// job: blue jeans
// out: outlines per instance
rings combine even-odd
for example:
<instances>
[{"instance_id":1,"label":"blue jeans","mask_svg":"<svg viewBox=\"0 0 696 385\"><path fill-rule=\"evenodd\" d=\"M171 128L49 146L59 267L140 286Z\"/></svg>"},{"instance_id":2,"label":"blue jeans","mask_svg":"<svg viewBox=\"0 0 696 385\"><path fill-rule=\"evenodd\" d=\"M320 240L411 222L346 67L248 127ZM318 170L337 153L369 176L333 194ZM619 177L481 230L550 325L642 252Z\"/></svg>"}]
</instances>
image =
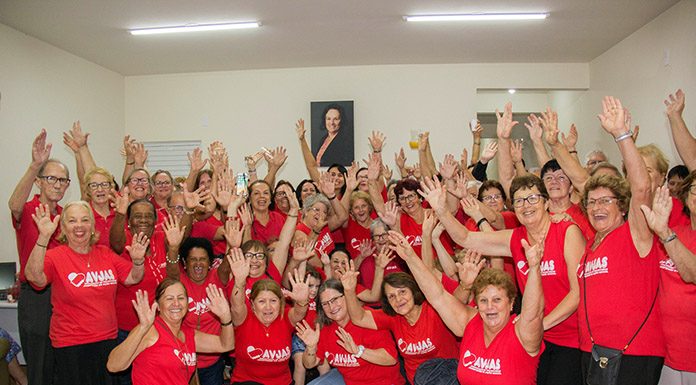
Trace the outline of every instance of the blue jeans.
<instances>
[{"instance_id":1,"label":"blue jeans","mask_svg":"<svg viewBox=\"0 0 696 385\"><path fill-rule=\"evenodd\" d=\"M198 368L197 373L198 371L199 385L223 385L223 380L224 360L221 356L218 361L212 365L204 368Z\"/></svg>"},{"instance_id":2,"label":"blue jeans","mask_svg":"<svg viewBox=\"0 0 696 385\"><path fill-rule=\"evenodd\" d=\"M327 373L314 380L306 385L345 385L345 382L342 376L336 368L333 368Z\"/></svg>"}]
</instances>

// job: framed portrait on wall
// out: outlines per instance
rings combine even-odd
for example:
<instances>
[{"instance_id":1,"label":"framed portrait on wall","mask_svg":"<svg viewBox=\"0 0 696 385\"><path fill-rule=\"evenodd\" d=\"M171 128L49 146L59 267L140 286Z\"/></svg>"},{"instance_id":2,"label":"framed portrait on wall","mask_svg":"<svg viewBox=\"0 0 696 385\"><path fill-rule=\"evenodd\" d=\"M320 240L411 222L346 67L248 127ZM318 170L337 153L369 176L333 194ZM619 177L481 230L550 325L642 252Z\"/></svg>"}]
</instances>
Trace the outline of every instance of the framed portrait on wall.
<instances>
[{"instance_id":1,"label":"framed portrait on wall","mask_svg":"<svg viewBox=\"0 0 696 385\"><path fill-rule=\"evenodd\" d=\"M353 101L324 101L320 102L311 102L311 151L320 167L328 167L334 164L348 166L354 161L354 108Z\"/></svg>"}]
</instances>

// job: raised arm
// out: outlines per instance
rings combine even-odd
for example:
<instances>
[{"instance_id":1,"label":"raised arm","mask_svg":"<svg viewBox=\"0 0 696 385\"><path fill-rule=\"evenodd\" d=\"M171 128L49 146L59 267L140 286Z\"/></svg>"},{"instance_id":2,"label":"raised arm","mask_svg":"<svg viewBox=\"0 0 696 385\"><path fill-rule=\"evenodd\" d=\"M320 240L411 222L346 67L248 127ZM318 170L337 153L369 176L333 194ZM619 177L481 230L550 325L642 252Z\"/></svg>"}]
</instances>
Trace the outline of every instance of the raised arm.
<instances>
[{"instance_id":1,"label":"raised arm","mask_svg":"<svg viewBox=\"0 0 696 385\"><path fill-rule=\"evenodd\" d=\"M391 248L406 262L419 286L428 301L438 313L450 330L457 336L462 336L465 328L469 321L477 314L476 310L463 304L454 297L445 291L441 283L423 263L417 255L403 235L393 231L389 231L389 238L392 245Z\"/></svg>"},{"instance_id":2,"label":"raised arm","mask_svg":"<svg viewBox=\"0 0 696 385\"><path fill-rule=\"evenodd\" d=\"M97 167L90 150L88 149L87 140L89 133L82 133L80 122L76 121L69 132L63 132L63 141L75 154L78 179L81 192L85 191L84 186L84 175Z\"/></svg>"},{"instance_id":3,"label":"raised arm","mask_svg":"<svg viewBox=\"0 0 696 385\"><path fill-rule=\"evenodd\" d=\"M385 348L367 348L363 346L361 354L359 346L355 342L350 334L343 328L339 326L337 332L339 339L337 340L337 344L345 349L349 353L354 356L357 356L370 363L381 366L393 366L398 362L396 358L388 353Z\"/></svg>"},{"instance_id":4,"label":"raised arm","mask_svg":"<svg viewBox=\"0 0 696 385\"><path fill-rule=\"evenodd\" d=\"M32 144L32 159L28 168L16 186L8 202L10 211L15 221L19 221L21 217L24 206L31 192L34 183L41 167L50 157L52 144L46 142L47 134L45 129L42 129L38 136L34 140Z\"/></svg>"},{"instance_id":5,"label":"raised arm","mask_svg":"<svg viewBox=\"0 0 696 385\"><path fill-rule=\"evenodd\" d=\"M227 257L234 279L234 285L231 294L230 300L232 320L234 325L237 326L244 322L248 314L245 291L246 289L246 281L249 274L250 266L249 261L245 259L245 258L240 248L236 248L228 251Z\"/></svg>"},{"instance_id":6,"label":"raised arm","mask_svg":"<svg viewBox=\"0 0 696 385\"><path fill-rule=\"evenodd\" d=\"M444 230L444 226L440 223L438 223L433 230L431 235L433 247L434 248L439 262L442 269L443 274L447 275L449 278L456 279L457 272L457 268L454 260L442 243L440 239L441 234Z\"/></svg>"},{"instance_id":7,"label":"raised arm","mask_svg":"<svg viewBox=\"0 0 696 385\"><path fill-rule=\"evenodd\" d=\"M544 328L543 329L544 296L541 279L541 273L540 264L543 254L543 246L541 242L531 247L523 238L522 243L529 267L529 271L525 288L525 295L523 296L521 312L519 318L515 324L515 328L516 334L526 352L531 356L536 356L540 351Z\"/></svg>"},{"instance_id":8,"label":"raised arm","mask_svg":"<svg viewBox=\"0 0 696 385\"><path fill-rule=\"evenodd\" d=\"M555 158L564 172L569 178L574 187L579 191L584 191L584 185L590 176L586 169L580 163L577 157L570 153L567 146L559 140L558 135L559 134L557 113L549 108L542 116L541 123L543 127L545 140L549 145Z\"/></svg>"},{"instance_id":9,"label":"raised arm","mask_svg":"<svg viewBox=\"0 0 696 385\"><path fill-rule=\"evenodd\" d=\"M368 191L375 210L378 214L382 213L383 214L385 210L385 203L382 194L382 189L380 180L381 164L380 159L376 157L373 157L368 160Z\"/></svg>"},{"instance_id":10,"label":"raised arm","mask_svg":"<svg viewBox=\"0 0 696 385\"><path fill-rule=\"evenodd\" d=\"M126 224L126 215L129 202L129 189L126 185L120 192L115 192L113 201L115 202L115 215L110 229L109 238L111 249L118 254L121 254L125 248L126 238L125 228Z\"/></svg>"},{"instance_id":11,"label":"raised arm","mask_svg":"<svg viewBox=\"0 0 696 385\"><path fill-rule=\"evenodd\" d=\"M180 262L179 249L184 237L184 231L179 226L177 216L171 215L166 217L162 225L166 240L167 250L166 263L167 261L166 269L167 275L171 278L179 280L181 272L180 267Z\"/></svg>"},{"instance_id":12,"label":"raised arm","mask_svg":"<svg viewBox=\"0 0 696 385\"><path fill-rule=\"evenodd\" d=\"M696 169L696 139L692 136L687 127L682 115L685 105L685 96L682 90L678 89L675 94L670 94L664 102L666 106L666 111L670 126L674 143L683 162L691 172Z\"/></svg>"},{"instance_id":13,"label":"raised arm","mask_svg":"<svg viewBox=\"0 0 696 385\"><path fill-rule=\"evenodd\" d=\"M376 330L377 328L371 312L364 309L356 294L357 280L359 273L349 271L342 275L340 280L343 286L348 312L352 323L359 327Z\"/></svg>"},{"instance_id":14,"label":"raised arm","mask_svg":"<svg viewBox=\"0 0 696 385\"><path fill-rule=\"evenodd\" d=\"M479 121L476 119L476 127L471 127L472 131L473 141L472 146L471 159L470 164L476 164L480 160L481 146L481 138L483 129Z\"/></svg>"},{"instance_id":15,"label":"raised arm","mask_svg":"<svg viewBox=\"0 0 696 385\"><path fill-rule=\"evenodd\" d=\"M320 174L316 160L313 155L305 137L306 132L304 119L299 119L296 123L296 130L297 136L299 141L304 162L307 170L310 177L315 183L319 183L320 178Z\"/></svg>"},{"instance_id":16,"label":"raised arm","mask_svg":"<svg viewBox=\"0 0 696 385\"><path fill-rule=\"evenodd\" d=\"M44 264L47 247L51 237L57 228L60 220L60 215L56 216L53 221L50 218L50 212L48 206L40 204L37 207L35 212L32 217L39 231L39 235L26 264L25 271L26 278L37 287L45 287L48 283L44 268Z\"/></svg>"},{"instance_id":17,"label":"raised arm","mask_svg":"<svg viewBox=\"0 0 696 385\"><path fill-rule=\"evenodd\" d=\"M132 262L132 268L124 282L124 286L130 286L141 282L144 276L145 253L150 243L150 239L143 233L138 234L133 236L131 245L127 246L126 247Z\"/></svg>"},{"instance_id":18,"label":"raised arm","mask_svg":"<svg viewBox=\"0 0 696 385\"><path fill-rule=\"evenodd\" d=\"M288 314L289 321L294 325L304 319L307 313L309 301L309 290L308 283L309 275L302 276L296 268L290 277L290 282L292 289L290 296L294 303L294 305Z\"/></svg>"},{"instance_id":19,"label":"raised arm","mask_svg":"<svg viewBox=\"0 0 696 385\"><path fill-rule=\"evenodd\" d=\"M529 121L523 125L528 129L531 141L532 141L534 151L537 158L538 165L542 166L551 159L544 145L543 138L543 131L540 125L540 121L538 117L534 114L530 114L527 119Z\"/></svg>"},{"instance_id":20,"label":"raised arm","mask_svg":"<svg viewBox=\"0 0 696 385\"><path fill-rule=\"evenodd\" d=\"M653 241L653 235L648 226L640 206L652 204L651 184L646 166L632 138L632 133L625 124L625 111L619 99L607 95L603 101L603 112L598 117L605 131L612 135L620 150L627 171L627 178L630 185L631 195L628 216L633 242L636 247L641 258L646 256L652 247Z\"/></svg>"},{"instance_id":21,"label":"raised arm","mask_svg":"<svg viewBox=\"0 0 696 385\"><path fill-rule=\"evenodd\" d=\"M686 247L682 240L678 238L672 229L668 227L669 216L673 207L673 203L667 186L661 186L656 193L653 199L652 209L646 205L642 205L641 208L645 215L647 223L651 229L661 240L670 258L675 264L680 277L687 283L696 284L696 254ZM687 187L692 189L694 185Z\"/></svg>"},{"instance_id":22,"label":"raised arm","mask_svg":"<svg viewBox=\"0 0 696 385\"><path fill-rule=\"evenodd\" d=\"M138 290L136 293L136 300L131 300L138 316L139 324L129 332L128 336L124 341L111 351L108 357L107 366L108 371L114 373L120 372L127 369L141 352L156 342L157 338L157 332L152 327L156 316L157 302L155 302L150 306L148 300L148 295L146 291Z\"/></svg>"},{"instance_id":23,"label":"raised arm","mask_svg":"<svg viewBox=\"0 0 696 385\"><path fill-rule=\"evenodd\" d=\"M264 152L264 157L268 165L268 172L264 179L270 186L274 186L275 184L277 173L287 160L287 151L284 146L279 146L269 152Z\"/></svg>"},{"instance_id":24,"label":"raised arm","mask_svg":"<svg viewBox=\"0 0 696 385\"><path fill-rule=\"evenodd\" d=\"M329 200L334 213L330 213L327 217L327 223L330 231L334 231L342 227L343 223L348 220L348 212L336 195L334 188L335 184L333 179L329 173L326 172L321 175L318 185L320 190Z\"/></svg>"},{"instance_id":25,"label":"raised arm","mask_svg":"<svg viewBox=\"0 0 696 385\"><path fill-rule=\"evenodd\" d=\"M196 330L195 335L196 351L202 353L221 353L233 350L235 344L232 317L229 303L226 299L222 289L213 284L206 287L206 291L209 301L209 305L207 305L213 314L220 320L221 326L220 336L206 333Z\"/></svg>"},{"instance_id":26,"label":"raised arm","mask_svg":"<svg viewBox=\"0 0 696 385\"><path fill-rule=\"evenodd\" d=\"M186 179L186 191L193 191L199 187L195 185L198 177L199 172L203 169L208 161L207 159L203 159L203 151L198 147L193 149L192 153L187 153L190 165L189 173Z\"/></svg>"},{"instance_id":27,"label":"raised arm","mask_svg":"<svg viewBox=\"0 0 696 385\"><path fill-rule=\"evenodd\" d=\"M511 133L512 129L518 122L512 120L512 105L509 101L505 106L503 114L496 110L497 122L497 131L499 149L498 154L498 167L499 181L505 190L508 196L510 196L509 192L511 183L514 176L514 167L511 156Z\"/></svg>"},{"instance_id":28,"label":"raised arm","mask_svg":"<svg viewBox=\"0 0 696 385\"><path fill-rule=\"evenodd\" d=\"M303 320L295 325L297 335L305 344L305 349L302 356L302 362L304 367L309 369L315 367L320 364L323 360L321 360L316 356L318 344L320 337L320 327L318 323L315 325L309 325L305 320Z\"/></svg>"}]
</instances>

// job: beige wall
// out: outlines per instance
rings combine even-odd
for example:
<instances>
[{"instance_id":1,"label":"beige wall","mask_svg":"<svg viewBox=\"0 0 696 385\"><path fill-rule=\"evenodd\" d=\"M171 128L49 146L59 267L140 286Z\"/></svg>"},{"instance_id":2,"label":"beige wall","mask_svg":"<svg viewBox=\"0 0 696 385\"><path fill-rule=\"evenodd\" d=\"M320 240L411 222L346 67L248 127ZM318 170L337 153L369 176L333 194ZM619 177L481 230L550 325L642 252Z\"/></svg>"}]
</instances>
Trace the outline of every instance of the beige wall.
<instances>
[{"instance_id":1,"label":"beige wall","mask_svg":"<svg viewBox=\"0 0 696 385\"><path fill-rule=\"evenodd\" d=\"M81 120L84 130L94 133L89 140L97 162L113 170L122 166L116 145L122 140L124 119L124 78L120 75L0 24L0 90L2 97L0 104L0 131L3 137L0 141L0 162L3 168L3 181L0 185L0 201L3 206L0 224L0 261L12 261L17 259L14 232L7 207L9 196L28 166L31 158L31 143L43 126L48 132L48 139L53 145L52 156L66 162L70 169L71 177L75 178L75 162L71 152L62 142L62 133L70 128L74 120ZM77 180L70 187L62 203L79 198Z\"/></svg>"}]
</instances>

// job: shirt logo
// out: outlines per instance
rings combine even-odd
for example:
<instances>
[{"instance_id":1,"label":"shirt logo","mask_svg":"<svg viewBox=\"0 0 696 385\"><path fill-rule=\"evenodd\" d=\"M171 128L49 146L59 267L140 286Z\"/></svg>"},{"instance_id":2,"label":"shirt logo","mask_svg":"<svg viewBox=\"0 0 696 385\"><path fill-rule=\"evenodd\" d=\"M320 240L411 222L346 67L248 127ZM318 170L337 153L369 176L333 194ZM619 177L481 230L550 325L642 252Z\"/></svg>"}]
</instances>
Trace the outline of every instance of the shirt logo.
<instances>
[{"instance_id":1,"label":"shirt logo","mask_svg":"<svg viewBox=\"0 0 696 385\"><path fill-rule=\"evenodd\" d=\"M461 362L463 366L468 369L482 374L493 375L502 375L501 369L500 360L499 358L488 358L478 357L473 353L468 350L463 354Z\"/></svg>"},{"instance_id":2,"label":"shirt logo","mask_svg":"<svg viewBox=\"0 0 696 385\"><path fill-rule=\"evenodd\" d=\"M197 362L196 356L195 352L191 353L180 351L177 349L173 349L174 355L180 359L182 363L186 366L191 366L195 367Z\"/></svg>"},{"instance_id":3,"label":"shirt logo","mask_svg":"<svg viewBox=\"0 0 696 385\"><path fill-rule=\"evenodd\" d=\"M545 261L541 261L540 267L540 271L542 276L555 276L556 274L555 265L555 261L551 260L547 260ZM528 275L529 267L526 261L521 260L516 263L518 269L522 275Z\"/></svg>"},{"instance_id":4,"label":"shirt logo","mask_svg":"<svg viewBox=\"0 0 696 385\"><path fill-rule=\"evenodd\" d=\"M421 246L422 244L422 237L419 235L408 235L406 236L405 237L407 241L408 241L411 246Z\"/></svg>"},{"instance_id":5,"label":"shirt logo","mask_svg":"<svg viewBox=\"0 0 696 385\"><path fill-rule=\"evenodd\" d=\"M192 314L200 315L204 314L208 312L209 312L209 308L210 302L208 298L206 298L199 302L197 302L191 297L190 296L188 300L189 304L189 307L188 311L194 313Z\"/></svg>"},{"instance_id":6,"label":"shirt logo","mask_svg":"<svg viewBox=\"0 0 696 385\"><path fill-rule=\"evenodd\" d=\"M419 355L427 353L432 351L436 348L433 344L430 338L416 342L409 343L405 341L400 337L397 342L400 351L405 354L412 355Z\"/></svg>"},{"instance_id":7,"label":"shirt logo","mask_svg":"<svg viewBox=\"0 0 696 385\"><path fill-rule=\"evenodd\" d=\"M68 274L67 278L72 285L76 287L99 287L103 286L116 285L117 281L111 269L96 271L89 271L85 273L80 273L72 272Z\"/></svg>"},{"instance_id":8,"label":"shirt logo","mask_svg":"<svg viewBox=\"0 0 696 385\"><path fill-rule=\"evenodd\" d=\"M255 347L251 345L247 347L247 353L249 357L253 360L263 362L281 362L288 361L290 357L290 347L286 347L282 349L263 349Z\"/></svg>"},{"instance_id":9,"label":"shirt logo","mask_svg":"<svg viewBox=\"0 0 696 385\"><path fill-rule=\"evenodd\" d=\"M676 265L671 258L666 258L668 259L660 260L659 265L660 269L671 272L675 273L679 273L678 272Z\"/></svg>"},{"instance_id":10,"label":"shirt logo","mask_svg":"<svg viewBox=\"0 0 696 385\"><path fill-rule=\"evenodd\" d=\"M578 270L578 277L582 279L583 275L587 278L599 274L608 274L608 256L602 256L604 257L599 257L585 263L584 267L581 265L579 265Z\"/></svg>"},{"instance_id":11,"label":"shirt logo","mask_svg":"<svg viewBox=\"0 0 696 385\"><path fill-rule=\"evenodd\" d=\"M345 367L359 367L358 359L352 354L346 353L335 353L325 352L325 357L330 365L334 366Z\"/></svg>"},{"instance_id":12,"label":"shirt logo","mask_svg":"<svg viewBox=\"0 0 696 385\"><path fill-rule=\"evenodd\" d=\"M321 251L326 251L326 249L329 245L333 243L333 241L329 233L327 231L321 239L317 241L317 245L315 247L316 250Z\"/></svg>"}]
</instances>

